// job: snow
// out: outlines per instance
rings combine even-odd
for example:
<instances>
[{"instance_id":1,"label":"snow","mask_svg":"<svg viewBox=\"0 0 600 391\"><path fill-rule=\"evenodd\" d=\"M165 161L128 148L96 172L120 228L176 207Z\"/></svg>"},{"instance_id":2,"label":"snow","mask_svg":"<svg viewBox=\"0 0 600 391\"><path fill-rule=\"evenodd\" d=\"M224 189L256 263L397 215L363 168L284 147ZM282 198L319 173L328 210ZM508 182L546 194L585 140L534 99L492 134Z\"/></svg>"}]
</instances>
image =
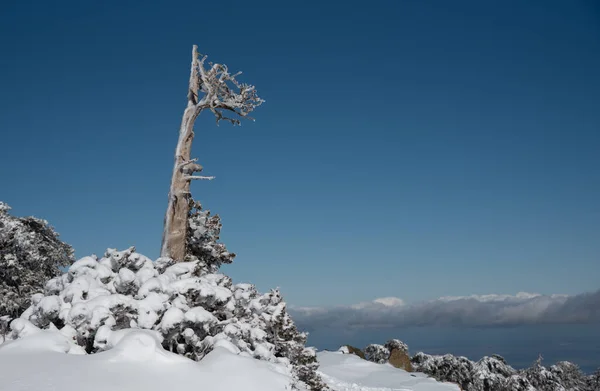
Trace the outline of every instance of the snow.
<instances>
[{"instance_id":1,"label":"snow","mask_svg":"<svg viewBox=\"0 0 600 391\"><path fill-rule=\"evenodd\" d=\"M0 383L2 391L29 391L50 390L73 391L150 391L181 390L199 386L208 391L280 391L291 390L292 379L285 365L255 359L238 353L239 349L225 339L217 342L214 349L198 363L162 349L160 334L151 330L128 329L113 331L103 325L97 332L104 335L97 340L106 340L106 350L92 355L78 354L77 347L64 330L40 330L26 320L18 319L15 327L23 328L25 337L0 345ZM458 391L458 386L447 383L440 383L421 374L412 374L385 364L376 364L361 359L353 355L339 352L322 352L317 354L321 365L320 373L333 391ZM203 317L202 311L195 309L191 312Z\"/></svg>"},{"instance_id":2,"label":"snow","mask_svg":"<svg viewBox=\"0 0 600 391\"><path fill-rule=\"evenodd\" d=\"M217 391L277 391L288 390L292 379L284 374L275 364L235 355L218 346L199 363L166 351L160 346L160 342L152 332L141 330L132 331L124 335L111 350L91 355L78 355L64 354L70 342L57 331L40 331L29 336L0 346L0 388L4 391L31 391L50 390L73 391L157 391L190 389L200 387L204 390Z\"/></svg>"},{"instance_id":3,"label":"snow","mask_svg":"<svg viewBox=\"0 0 600 391\"><path fill-rule=\"evenodd\" d=\"M409 391L460 391L459 387L455 384L438 382L419 373L410 373L387 364L378 364L364 360L352 354L345 354L341 352L330 352L324 351L317 354L320 365L319 372L328 386L337 391L392 391L396 390Z\"/></svg>"}]
</instances>

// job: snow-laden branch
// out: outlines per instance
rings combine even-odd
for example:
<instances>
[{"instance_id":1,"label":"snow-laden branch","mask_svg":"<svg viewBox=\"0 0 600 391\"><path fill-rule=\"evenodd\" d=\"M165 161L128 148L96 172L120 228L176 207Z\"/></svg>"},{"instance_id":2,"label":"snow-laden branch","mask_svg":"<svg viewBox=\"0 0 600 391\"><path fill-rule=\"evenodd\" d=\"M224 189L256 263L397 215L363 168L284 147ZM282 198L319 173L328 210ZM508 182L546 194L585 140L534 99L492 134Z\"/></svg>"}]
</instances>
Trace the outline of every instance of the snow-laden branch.
<instances>
[{"instance_id":1,"label":"snow-laden branch","mask_svg":"<svg viewBox=\"0 0 600 391\"><path fill-rule=\"evenodd\" d=\"M185 161L182 162L177 165L177 168L183 172L184 174L191 175L196 172L200 172L203 170L203 166L199 164L196 163L198 159L196 158Z\"/></svg>"},{"instance_id":2,"label":"snow-laden branch","mask_svg":"<svg viewBox=\"0 0 600 391\"><path fill-rule=\"evenodd\" d=\"M199 176L187 175L189 176L185 176L184 179L189 180L212 180L216 178L213 176Z\"/></svg>"},{"instance_id":3,"label":"snow-laden branch","mask_svg":"<svg viewBox=\"0 0 600 391\"><path fill-rule=\"evenodd\" d=\"M193 54L195 60L192 65L192 74L188 95L188 106L193 105L198 113L204 109L208 109L216 116L217 125L222 119L236 125L241 125L241 118L252 119L249 115L254 109L262 104L264 100L258 97L254 86L238 82L236 78L241 72L230 74L227 65L208 63L208 69L205 65L207 57L198 54L196 45L194 45ZM202 98L198 100L199 94L203 94ZM228 116L223 112L229 112Z\"/></svg>"},{"instance_id":4,"label":"snow-laden branch","mask_svg":"<svg viewBox=\"0 0 600 391\"><path fill-rule=\"evenodd\" d=\"M181 169L187 165L197 162L199 160L196 158L192 159L189 160L185 161L184 161L178 164L177 168Z\"/></svg>"}]
</instances>

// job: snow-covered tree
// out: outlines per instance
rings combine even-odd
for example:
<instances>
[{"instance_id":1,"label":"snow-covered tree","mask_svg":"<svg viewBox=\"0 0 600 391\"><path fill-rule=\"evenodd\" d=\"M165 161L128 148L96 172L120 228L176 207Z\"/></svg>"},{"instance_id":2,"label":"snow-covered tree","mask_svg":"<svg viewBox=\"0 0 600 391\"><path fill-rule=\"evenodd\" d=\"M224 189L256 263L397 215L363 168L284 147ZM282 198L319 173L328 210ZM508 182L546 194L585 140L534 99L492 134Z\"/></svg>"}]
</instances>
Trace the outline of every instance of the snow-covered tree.
<instances>
[{"instance_id":1,"label":"snow-covered tree","mask_svg":"<svg viewBox=\"0 0 600 391\"><path fill-rule=\"evenodd\" d=\"M187 236L185 261L197 261L203 273L216 273L222 264L228 264L232 263L235 257L234 253L229 252L224 244L218 242L222 225L219 215L211 216L210 211L202 209L202 205L198 202L192 200L188 220L189 227Z\"/></svg>"},{"instance_id":2,"label":"snow-covered tree","mask_svg":"<svg viewBox=\"0 0 600 391\"><path fill-rule=\"evenodd\" d=\"M60 274L60 267L67 266L73 262L73 248L59 240L59 236L49 224L44 220L32 217L14 217L9 214L10 206L0 201L0 316L5 315L16 317L29 306L32 294L42 292L44 284L47 280Z\"/></svg>"},{"instance_id":3,"label":"snow-covered tree","mask_svg":"<svg viewBox=\"0 0 600 391\"><path fill-rule=\"evenodd\" d=\"M240 73L230 74L227 65L209 63L206 68L206 57L199 54L195 44L192 53L192 59L187 98L187 106L184 112L180 127L170 188L168 205L165 218L161 252L161 257L168 257L177 261L183 261L185 256L188 225L188 216L190 204L190 181L197 179L212 179L212 177L192 175L203 170L203 166L196 163L196 159L191 159L191 148L194 135L194 123L202 111L209 110L216 116L217 124L222 120L230 122L234 125L239 125L242 118L246 118L257 107L264 102L258 97L254 86L240 83L235 79Z\"/></svg>"},{"instance_id":4,"label":"snow-covered tree","mask_svg":"<svg viewBox=\"0 0 600 391\"><path fill-rule=\"evenodd\" d=\"M568 391L561 383L559 377L542 365L542 356L540 355L533 365L522 372L522 374L537 391Z\"/></svg>"},{"instance_id":5,"label":"snow-covered tree","mask_svg":"<svg viewBox=\"0 0 600 391\"><path fill-rule=\"evenodd\" d=\"M458 357L448 354L442 356L438 355L430 355L420 352L411 358L412 365L416 371L425 373L439 381L444 381L456 383L465 391L472 391L472 375L474 363L465 357Z\"/></svg>"},{"instance_id":6,"label":"snow-covered tree","mask_svg":"<svg viewBox=\"0 0 600 391\"><path fill-rule=\"evenodd\" d=\"M390 350L386 346L378 344L370 344L364 348L364 353L367 360L375 363L382 364L387 363L390 355Z\"/></svg>"},{"instance_id":7,"label":"snow-covered tree","mask_svg":"<svg viewBox=\"0 0 600 391\"><path fill-rule=\"evenodd\" d=\"M600 390L600 368L598 368L594 373L587 377L586 382L587 386L587 390L590 391Z\"/></svg>"},{"instance_id":8,"label":"snow-covered tree","mask_svg":"<svg viewBox=\"0 0 600 391\"><path fill-rule=\"evenodd\" d=\"M575 364L567 361L561 361L556 364L551 366L550 370L558 379L561 385L568 391L587 391L587 381L586 377L579 367Z\"/></svg>"},{"instance_id":9,"label":"snow-covered tree","mask_svg":"<svg viewBox=\"0 0 600 391\"><path fill-rule=\"evenodd\" d=\"M487 356L475 363L464 357L457 357L452 355L436 356L419 353L412 358L412 362L416 370L427 374L441 381L449 381L459 384L463 391L598 391L600 388L594 388L590 383L591 377L586 378L575 364L563 361L556 364L549 370L543 366L541 357L529 368L519 372L506 363L503 357L497 355Z\"/></svg>"},{"instance_id":10,"label":"snow-covered tree","mask_svg":"<svg viewBox=\"0 0 600 391\"><path fill-rule=\"evenodd\" d=\"M531 388L527 381L519 377L516 370L506 363L503 357L496 355L484 357L473 365L472 374L471 372L472 383L469 390L478 391L525 391Z\"/></svg>"}]
</instances>

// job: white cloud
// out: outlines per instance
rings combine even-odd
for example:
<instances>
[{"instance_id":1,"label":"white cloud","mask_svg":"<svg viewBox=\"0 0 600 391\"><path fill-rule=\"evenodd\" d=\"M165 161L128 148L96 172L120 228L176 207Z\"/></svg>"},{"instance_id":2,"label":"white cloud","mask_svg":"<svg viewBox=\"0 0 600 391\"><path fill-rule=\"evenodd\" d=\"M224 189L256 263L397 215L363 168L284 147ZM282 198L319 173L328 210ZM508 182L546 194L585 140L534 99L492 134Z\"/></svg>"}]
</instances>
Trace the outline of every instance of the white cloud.
<instances>
[{"instance_id":1,"label":"white cloud","mask_svg":"<svg viewBox=\"0 0 600 391\"><path fill-rule=\"evenodd\" d=\"M341 329L364 328L399 327L430 325L461 326L504 326L524 324L559 323L585 323L600 322L600 291L572 296L557 294L550 295L522 292L512 295L501 295L497 294L445 297L430 301L408 305L401 298L387 297L347 306L329 308L311 307L299 309L291 308L294 318L302 329L332 328Z\"/></svg>"},{"instance_id":2,"label":"white cloud","mask_svg":"<svg viewBox=\"0 0 600 391\"><path fill-rule=\"evenodd\" d=\"M373 301L375 303L383 305L387 307L397 307L405 305L404 301L402 299L395 297L384 297L382 298L378 298Z\"/></svg>"},{"instance_id":3,"label":"white cloud","mask_svg":"<svg viewBox=\"0 0 600 391\"><path fill-rule=\"evenodd\" d=\"M445 301L470 300L475 300L481 302L513 301L526 300L542 296L543 295L536 293L520 292L515 295L499 294L476 295L464 296L449 296L441 297L436 300ZM554 296L566 296L564 295L551 295Z\"/></svg>"},{"instance_id":4,"label":"white cloud","mask_svg":"<svg viewBox=\"0 0 600 391\"><path fill-rule=\"evenodd\" d=\"M377 298L372 301L368 302L363 302L351 305L350 308L358 310L368 308L373 306L396 307L406 305L402 299L395 297L384 297L382 298Z\"/></svg>"}]
</instances>

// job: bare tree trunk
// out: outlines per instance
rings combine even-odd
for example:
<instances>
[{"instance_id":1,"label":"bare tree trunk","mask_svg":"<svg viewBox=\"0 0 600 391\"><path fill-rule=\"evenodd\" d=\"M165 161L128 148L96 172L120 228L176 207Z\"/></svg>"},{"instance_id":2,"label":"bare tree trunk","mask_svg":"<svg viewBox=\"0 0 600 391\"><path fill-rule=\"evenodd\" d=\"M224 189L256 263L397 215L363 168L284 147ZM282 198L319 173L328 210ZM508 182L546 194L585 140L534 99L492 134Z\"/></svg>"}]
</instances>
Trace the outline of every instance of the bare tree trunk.
<instances>
[{"instance_id":1,"label":"bare tree trunk","mask_svg":"<svg viewBox=\"0 0 600 391\"><path fill-rule=\"evenodd\" d=\"M201 110L197 107L198 99L197 93L198 79L197 67L198 61L197 46L194 44L188 95L188 103L183 115L178 141L175 153L174 165L169 194L168 206L165 217L161 251L161 257L169 257L177 261L182 261L185 255L186 237L188 225L188 218L190 195L190 180L186 166L193 164L190 158L192 142L194 135L193 129L194 123ZM194 164L198 168L193 171L200 171L201 167Z\"/></svg>"},{"instance_id":2,"label":"bare tree trunk","mask_svg":"<svg viewBox=\"0 0 600 391\"><path fill-rule=\"evenodd\" d=\"M188 215L190 208L190 184L191 180L213 179L214 177L196 176L192 173L202 171L202 166L195 163L196 159L190 159L191 148L194 135L193 128L196 119L203 109L209 109L216 117L217 125L222 119L239 126L241 118L247 118L250 113L264 101L256 95L255 86L239 83L235 77L241 73L230 74L226 65L209 63L209 69L205 68L206 55L199 59L196 45L193 45L192 60L187 99L187 106L183 115L176 149L167 210L165 215L164 228L161 249L161 257L168 257L178 261L183 261L185 257L188 225ZM198 93L203 93L203 99L199 99ZM223 114L223 112L232 113L232 117Z\"/></svg>"}]
</instances>

